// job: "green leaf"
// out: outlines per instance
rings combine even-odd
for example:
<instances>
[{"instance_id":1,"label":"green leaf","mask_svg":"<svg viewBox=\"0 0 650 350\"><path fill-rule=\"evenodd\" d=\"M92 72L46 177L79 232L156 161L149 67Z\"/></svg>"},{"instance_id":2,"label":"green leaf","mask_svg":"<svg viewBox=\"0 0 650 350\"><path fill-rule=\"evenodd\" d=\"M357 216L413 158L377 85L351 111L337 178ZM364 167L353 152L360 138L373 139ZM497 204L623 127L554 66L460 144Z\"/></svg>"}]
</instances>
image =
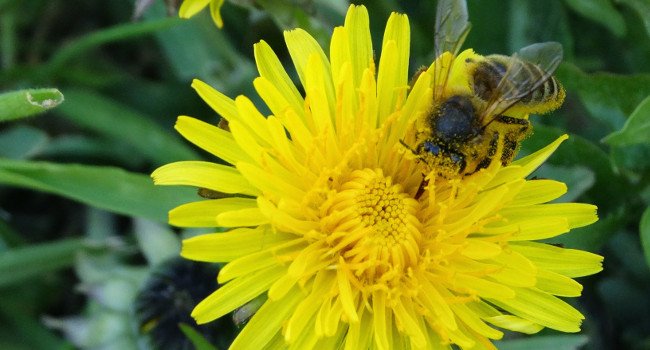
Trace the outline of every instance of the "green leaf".
<instances>
[{"instance_id":1,"label":"green leaf","mask_svg":"<svg viewBox=\"0 0 650 350\"><path fill-rule=\"evenodd\" d=\"M72 59L79 56L87 51L107 43L128 39L150 34L159 30L179 24L182 20L175 18L164 18L159 20L128 23L114 26L101 30L93 32L70 42L69 44L64 46L55 53L52 58L45 67L44 73L51 74L53 71L65 68L65 65Z\"/></svg>"},{"instance_id":2,"label":"green leaf","mask_svg":"<svg viewBox=\"0 0 650 350\"><path fill-rule=\"evenodd\" d=\"M592 20L604 26L605 27L618 37L623 37L626 31L625 20L623 17L612 4L611 0L565 0L565 3L571 8L583 16Z\"/></svg>"},{"instance_id":3,"label":"green leaf","mask_svg":"<svg viewBox=\"0 0 650 350\"><path fill-rule=\"evenodd\" d=\"M500 341L494 342L500 350L526 350L530 349L543 350L576 350L580 348L588 342L588 338L584 335L558 335L554 336L536 336L524 339Z\"/></svg>"},{"instance_id":4,"label":"green leaf","mask_svg":"<svg viewBox=\"0 0 650 350\"><path fill-rule=\"evenodd\" d=\"M602 73L586 74L577 67L569 63L562 63L555 74L569 92L577 92L585 106L592 116L609 124L612 130L620 129L629 115L636 109L640 102L650 95L650 74L620 75L608 73Z\"/></svg>"},{"instance_id":5,"label":"green leaf","mask_svg":"<svg viewBox=\"0 0 650 350\"><path fill-rule=\"evenodd\" d=\"M217 350L217 348L213 345L206 339L194 328L184 323L178 323L181 330L188 338L194 346L196 350Z\"/></svg>"},{"instance_id":6,"label":"green leaf","mask_svg":"<svg viewBox=\"0 0 650 350\"><path fill-rule=\"evenodd\" d=\"M125 144L112 142L106 139L82 135L71 135L67 134L49 140L47 146L39 150L38 156L45 158L54 158L60 161L84 163L89 162L103 162L111 164L119 165L126 168L140 168L144 166L145 160L140 157L134 157L133 148Z\"/></svg>"},{"instance_id":7,"label":"green leaf","mask_svg":"<svg viewBox=\"0 0 650 350\"><path fill-rule=\"evenodd\" d=\"M0 159L0 184L11 185L52 193L77 200L83 203L117 213L144 218L161 222L167 222L167 212L177 206L195 199L196 193L193 189L170 186L154 186L150 177L146 175L128 172L119 168L81 165L66 165L43 162L31 162Z\"/></svg>"},{"instance_id":8,"label":"green leaf","mask_svg":"<svg viewBox=\"0 0 650 350\"><path fill-rule=\"evenodd\" d=\"M600 295L598 299L601 305L607 312L608 316L614 323L630 325L630 330L639 327L643 329L644 337L647 337L647 330L645 330L645 325L647 321L647 316L650 305L647 295L647 288L644 288L643 282L647 283L647 271L644 277L645 281L639 282L629 278L618 271L610 277L605 277L600 280L597 286ZM634 344L633 339L628 344Z\"/></svg>"},{"instance_id":9,"label":"green leaf","mask_svg":"<svg viewBox=\"0 0 650 350\"><path fill-rule=\"evenodd\" d=\"M650 37L650 2L646 0L617 0L617 2L626 4L627 5L635 10L643 20L646 30Z\"/></svg>"},{"instance_id":10,"label":"green leaf","mask_svg":"<svg viewBox=\"0 0 650 350\"><path fill-rule=\"evenodd\" d=\"M17 125L14 127L6 130L0 133L0 157L15 159L25 159L39 153L48 143L49 139L46 133L38 129L23 125Z\"/></svg>"},{"instance_id":11,"label":"green leaf","mask_svg":"<svg viewBox=\"0 0 650 350\"><path fill-rule=\"evenodd\" d=\"M640 244L639 237L627 230L626 225L621 225L617 233L608 240L608 248L615 247L607 252L609 262L611 267L615 267L622 276L640 281L646 280L650 283L650 270L646 263L642 244ZM636 224L638 217L630 218L628 210L628 221L633 223L632 225ZM635 286L643 290L643 286ZM650 306L650 299L647 304Z\"/></svg>"},{"instance_id":12,"label":"green leaf","mask_svg":"<svg viewBox=\"0 0 650 350\"><path fill-rule=\"evenodd\" d=\"M646 144L637 144L621 146L612 146L610 149L610 157L612 165L617 172L622 174L629 178L631 182L635 182L641 179L650 169L650 143Z\"/></svg>"},{"instance_id":13,"label":"green leaf","mask_svg":"<svg viewBox=\"0 0 650 350\"><path fill-rule=\"evenodd\" d=\"M136 153L146 157L157 165L182 160L199 159L198 155L185 144L181 142L181 137L173 134L171 127L167 130L154 123L151 118L113 100L94 93L78 90L66 91L67 101L57 112L78 125L92 130L110 138L119 143L125 143L135 148Z\"/></svg>"},{"instance_id":14,"label":"green leaf","mask_svg":"<svg viewBox=\"0 0 650 350\"><path fill-rule=\"evenodd\" d=\"M64 98L60 91L52 88L46 89L31 89L9 92L0 94L0 122L22 118L38 114L54 108L63 102Z\"/></svg>"},{"instance_id":15,"label":"green leaf","mask_svg":"<svg viewBox=\"0 0 650 350\"><path fill-rule=\"evenodd\" d=\"M646 262L646 263L650 268L650 207L645 209L645 210L642 216L639 227L640 235L641 242Z\"/></svg>"},{"instance_id":16,"label":"green leaf","mask_svg":"<svg viewBox=\"0 0 650 350\"><path fill-rule=\"evenodd\" d=\"M73 265L75 254L84 247L83 239L76 239L64 239L51 243L46 243L28 246L28 247L14 249L3 252L0 256L0 287L4 287L24 281L30 278Z\"/></svg>"},{"instance_id":17,"label":"green leaf","mask_svg":"<svg viewBox=\"0 0 650 350\"><path fill-rule=\"evenodd\" d=\"M611 145L627 145L641 143L650 144L650 95L642 101L630 116L623 127L623 128L608 135L603 141Z\"/></svg>"}]
</instances>

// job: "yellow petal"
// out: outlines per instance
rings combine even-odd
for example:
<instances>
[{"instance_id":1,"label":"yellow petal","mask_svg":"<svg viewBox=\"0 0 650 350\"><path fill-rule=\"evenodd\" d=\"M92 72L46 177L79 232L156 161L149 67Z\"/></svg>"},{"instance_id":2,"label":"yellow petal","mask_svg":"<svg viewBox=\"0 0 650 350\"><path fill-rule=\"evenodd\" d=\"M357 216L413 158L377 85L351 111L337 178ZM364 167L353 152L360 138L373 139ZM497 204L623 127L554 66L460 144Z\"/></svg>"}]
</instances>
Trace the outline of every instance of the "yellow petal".
<instances>
[{"instance_id":1,"label":"yellow petal","mask_svg":"<svg viewBox=\"0 0 650 350\"><path fill-rule=\"evenodd\" d=\"M419 297L422 301L424 305L444 327L449 330L453 330L457 329L456 320L452 310L450 309L449 304L427 278L423 278L422 287L423 292Z\"/></svg>"},{"instance_id":2,"label":"yellow petal","mask_svg":"<svg viewBox=\"0 0 650 350\"><path fill-rule=\"evenodd\" d=\"M334 94L334 89L332 81L330 64L324 52L316 40L304 30L298 28L293 30L284 32L286 44L295 67L303 86L307 90L308 82L306 76L306 72L309 59L312 55L316 55L318 61L323 66L323 70L327 75L323 82L324 86L322 87L326 94L329 107L330 110L334 110L335 105Z\"/></svg>"},{"instance_id":3,"label":"yellow petal","mask_svg":"<svg viewBox=\"0 0 650 350\"><path fill-rule=\"evenodd\" d=\"M220 227L236 227L255 226L269 223L269 220L261 212L258 207L246 208L236 210L226 211L217 215L217 222Z\"/></svg>"},{"instance_id":4,"label":"yellow petal","mask_svg":"<svg viewBox=\"0 0 650 350\"><path fill-rule=\"evenodd\" d=\"M264 304L249 321L232 343L229 348L231 350L269 349L279 349L287 346L286 345L280 331L287 318L304 296L299 290L295 290L280 301L267 300ZM279 346L267 346L267 345L277 344Z\"/></svg>"},{"instance_id":5,"label":"yellow petal","mask_svg":"<svg viewBox=\"0 0 650 350\"><path fill-rule=\"evenodd\" d=\"M542 224L545 218L562 217L566 218L570 229L585 226L595 222L598 218L596 214L597 208L593 205L578 203L553 203L551 204L540 204L531 206L519 207L513 207L505 208L500 211L500 215L512 222L517 222L517 219L522 218L526 220L530 220L537 219Z\"/></svg>"},{"instance_id":6,"label":"yellow petal","mask_svg":"<svg viewBox=\"0 0 650 350\"><path fill-rule=\"evenodd\" d=\"M410 124L419 118L422 118L424 114L428 112L433 98L433 92L431 88L431 75L427 72L420 74L420 75L408 96L406 101L402 110L402 117L398 119L392 134L396 137L404 137L406 131ZM391 142L398 142L399 140L392 139ZM415 140L406 140L406 142L412 142Z\"/></svg>"},{"instance_id":7,"label":"yellow petal","mask_svg":"<svg viewBox=\"0 0 650 350\"><path fill-rule=\"evenodd\" d=\"M511 299L488 299L488 301L518 316L529 320L540 325L565 332L579 332L581 322L584 318L581 313L565 302L556 297L541 291L529 288L514 288L518 297Z\"/></svg>"},{"instance_id":8,"label":"yellow petal","mask_svg":"<svg viewBox=\"0 0 650 350\"><path fill-rule=\"evenodd\" d=\"M454 282L459 286L472 291L483 298L512 298L516 295L513 290L502 284L493 282L486 279L476 277L469 275L458 273L455 277Z\"/></svg>"},{"instance_id":9,"label":"yellow petal","mask_svg":"<svg viewBox=\"0 0 650 350\"><path fill-rule=\"evenodd\" d=\"M547 270L561 274L568 277L579 277L594 274L602 270L602 265L603 257L595 254L580 250L561 248L547 244L531 242L518 242L510 244L510 248L525 256L537 266L541 269Z\"/></svg>"},{"instance_id":10,"label":"yellow petal","mask_svg":"<svg viewBox=\"0 0 650 350\"><path fill-rule=\"evenodd\" d=\"M226 284L206 298L201 301L193 310L191 316L195 319L198 324L204 324L222 316L256 297L268 289L272 283L283 275L287 270L280 266L274 266L269 268L261 270L249 275L241 277Z\"/></svg>"},{"instance_id":11,"label":"yellow petal","mask_svg":"<svg viewBox=\"0 0 650 350\"><path fill-rule=\"evenodd\" d=\"M286 198L299 202L305 194L303 190L294 186L294 184L287 182L285 179L274 176L256 166L248 163L241 162L237 164L237 168L245 178L252 182L255 187L266 193L278 198Z\"/></svg>"},{"instance_id":12,"label":"yellow petal","mask_svg":"<svg viewBox=\"0 0 650 350\"><path fill-rule=\"evenodd\" d=\"M264 215L269 218L276 228L288 232L292 232L299 235L302 235L318 228L318 223L310 220L302 220L299 218L295 218L285 211L281 210L267 199L263 197L258 197L258 206Z\"/></svg>"},{"instance_id":13,"label":"yellow petal","mask_svg":"<svg viewBox=\"0 0 650 350\"><path fill-rule=\"evenodd\" d=\"M310 145L313 140L312 130L308 127L304 118L304 114L302 109L298 109L294 106L290 105L290 103L278 88L273 82L263 77L259 77L254 80L254 85L256 90L260 96L267 104L276 117L280 120L291 136L291 140L305 148Z\"/></svg>"},{"instance_id":14,"label":"yellow petal","mask_svg":"<svg viewBox=\"0 0 650 350\"><path fill-rule=\"evenodd\" d=\"M342 257L339 260L339 267L337 270L337 279L339 296L345 313L349 318L351 323L357 323L359 320L356 310L354 299L354 292L351 287L350 283L350 279L349 272L344 267L343 269L341 265L345 264Z\"/></svg>"},{"instance_id":15,"label":"yellow petal","mask_svg":"<svg viewBox=\"0 0 650 350\"><path fill-rule=\"evenodd\" d=\"M466 304L458 303L456 304L451 304L450 306L454 312L457 317L468 327L475 332L483 336L488 337L494 339L500 339L503 335L503 333L489 326L478 317L478 315L468 308ZM511 300L510 298L505 300Z\"/></svg>"},{"instance_id":16,"label":"yellow petal","mask_svg":"<svg viewBox=\"0 0 650 350\"><path fill-rule=\"evenodd\" d=\"M230 121L229 127L234 138L237 143L249 158L254 162L258 164L263 163L262 159L266 151L259 143L261 141L248 126L239 121Z\"/></svg>"},{"instance_id":17,"label":"yellow petal","mask_svg":"<svg viewBox=\"0 0 650 350\"><path fill-rule=\"evenodd\" d=\"M532 181L527 181L523 187L515 197L508 205L511 206L524 206L545 203L560 197L567 192L567 187L564 183L551 180L530 180Z\"/></svg>"},{"instance_id":18,"label":"yellow petal","mask_svg":"<svg viewBox=\"0 0 650 350\"><path fill-rule=\"evenodd\" d=\"M169 212L169 221L171 225L189 227L213 227L224 226L219 223L217 218L221 213L251 208L257 209L257 203L255 199L247 198L234 197L230 198L225 198L188 203L175 208ZM248 226L246 225L238 225L241 226Z\"/></svg>"},{"instance_id":19,"label":"yellow petal","mask_svg":"<svg viewBox=\"0 0 650 350\"><path fill-rule=\"evenodd\" d=\"M567 218L563 217L552 217L548 216L541 220L538 218L521 218L517 219L512 222L505 223L501 222L489 225L483 228L481 232L495 235L506 234L510 234L508 241L523 241L544 239L554 237L569 231L569 226Z\"/></svg>"},{"instance_id":20,"label":"yellow petal","mask_svg":"<svg viewBox=\"0 0 650 350\"><path fill-rule=\"evenodd\" d=\"M468 239L464 248L462 251L462 254L472 259L476 259L480 260L489 258L494 257L498 255L502 252L501 246L495 243L480 239Z\"/></svg>"},{"instance_id":21,"label":"yellow petal","mask_svg":"<svg viewBox=\"0 0 650 350\"><path fill-rule=\"evenodd\" d=\"M568 277L557 273L544 270L539 270L537 276L537 288L543 291L554 295L566 297L575 297L580 296L583 288L579 283Z\"/></svg>"},{"instance_id":22,"label":"yellow petal","mask_svg":"<svg viewBox=\"0 0 650 350\"><path fill-rule=\"evenodd\" d=\"M363 6L350 5L345 20L345 27L349 40L347 43L349 46L349 56L352 60L352 76L355 87L359 86L365 69L370 68L374 70L372 41L369 26L369 19L367 9Z\"/></svg>"},{"instance_id":23,"label":"yellow petal","mask_svg":"<svg viewBox=\"0 0 650 350\"><path fill-rule=\"evenodd\" d=\"M208 262L229 262L241 256L245 256L261 250L271 246L279 245L295 238L295 236L290 234L272 232L263 226L254 229L244 228L239 228L221 233L206 234L197 236L183 240L182 245L181 256L192 260Z\"/></svg>"},{"instance_id":24,"label":"yellow petal","mask_svg":"<svg viewBox=\"0 0 650 350\"><path fill-rule=\"evenodd\" d=\"M333 132L333 119L336 103L334 99L334 92L330 72L324 65L318 54L312 53L308 58L306 66L304 67L305 83L305 90L308 97L309 95L309 105L313 119L319 133L328 133L330 138L334 141ZM340 154L336 148L330 153ZM331 87L332 91L328 91Z\"/></svg>"},{"instance_id":25,"label":"yellow petal","mask_svg":"<svg viewBox=\"0 0 650 350\"><path fill-rule=\"evenodd\" d=\"M179 16L182 18L189 18L193 16L199 12L208 5L211 0L184 0L179 9Z\"/></svg>"},{"instance_id":26,"label":"yellow petal","mask_svg":"<svg viewBox=\"0 0 650 350\"><path fill-rule=\"evenodd\" d=\"M412 304L403 300L398 300L393 307L393 312L395 319L399 324L399 328L410 337L411 342L415 345L415 348L423 348L426 344L427 340L425 337L425 330L420 327L420 323L415 320L420 318L411 308L407 308L406 306Z\"/></svg>"},{"instance_id":27,"label":"yellow petal","mask_svg":"<svg viewBox=\"0 0 650 350\"><path fill-rule=\"evenodd\" d=\"M234 101L213 88L207 84L197 79L194 79L191 86L208 105L225 119L230 121L239 119L237 109Z\"/></svg>"},{"instance_id":28,"label":"yellow petal","mask_svg":"<svg viewBox=\"0 0 650 350\"><path fill-rule=\"evenodd\" d=\"M175 129L188 140L197 146L211 153L230 164L234 164L238 161L250 161L250 158L246 155L235 141L230 133L217 127L197 119L185 116L179 116L175 125Z\"/></svg>"},{"instance_id":29,"label":"yellow petal","mask_svg":"<svg viewBox=\"0 0 650 350\"><path fill-rule=\"evenodd\" d=\"M332 35L330 47L330 58L333 81L335 85L345 78L342 74L344 65L351 65L352 59L350 56L349 45L349 38L347 30L343 27L336 27ZM361 77L362 70L359 74L359 82ZM351 79L352 83L355 80Z\"/></svg>"},{"instance_id":30,"label":"yellow petal","mask_svg":"<svg viewBox=\"0 0 650 350\"><path fill-rule=\"evenodd\" d=\"M287 241L280 244L268 245L261 250L238 258L228 263L220 270L218 278L218 283L224 283L236 278L250 274L262 269L269 268L276 265L284 265L281 257L288 254L292 254L301 248L302 241L294 238L293 240Z\"/></svg>"},{"instance_id":31,"label":"yellow petal","mask_svg":"<svg viewBox=\"0 0 650 350\"><path fill-rule=\"evenodd\" d=\"M322 278L317 278L310 293L294 310L293 314L288 321L285 330L285 338L289 344L291 344L299 349L306 348L300 341L295 341L300 338L304 338L304 333L313 333L315 330L310 321L316 314L322 302L323 296L328 294L330 285L325 285L321 282ZM316 338L315 334L309 334L314 338Z\"/></svg>"},{"instance_id":32,"label":"yellow petal","mask_svg":"<svg viewBox=\"0 0 650 350\"><path fill-rule=\"evenodd\" d=\"M366 69L362 77L361 86L359 87L360 101L361 102L359 107L362 112L362 121L365 121L361 124L365 128L374 128L377 126L378 108L377 85L374 74L370 69Z\"/></svg>"},{"instance_id":33,"label":"yellow petal","mask_svg":"<svg viewBox=\"0 0 650 350\"><path fill-rule=\"evenodd\" d=\"M249 184L237 169L227 166L214 163L198 161L184 161L167 164L157 169L151 175L156 185L185 185L199 187L225 193L236 193L245 194L253 196L260 194L259 190Z\"/></svg>"},{"instance_id":34,"label":"yellow petal","mask_svg":"<svg viewBox=\"0 0 650 350\"><path fill-rule=\"evenodd\" d=\"M325 334L328 336L332 336L336 333L339 328L340 323L343 316L343 310L342 305L340 299L336 298L331 308L327 318L325 321Z\"/></svg>"},{"instance_id":35,"label":"yellow petal","mask_svg":"<svg viewBox=\"0 0 650 350\"><path fill-rule=\"evenodd\" d=\"M392 343L392 322L390 317L390 313L386 313L387 309L386 298L384 292L378 291L373 292L372 300L373 320L373 324L375 343L376 348L380 350L389 350Z\"/></svg>"},{"instance_id":36,"label":"yellow petal","mask_svg":"<svg viewBox=\"0 0 650 350\"><path fill-rule=\"evenodd\" d=\"M511 315L499 315L485 318L485 322L486 321L496 326L501 328L506 329L517 332L528 334L533 334L537 333L545 328L537 324L526 319Z\"/></svg>"},{"instance_id":37,"label":"yellow petal","mask_svg":"<svg viewBox=\"0 0 650 350\"><path fill-rule=\"evenodd\" d=\"M287 120L286 115L290 113L301 116L295 120L298 120L298 125L302 128L306 128L304 121L303 109L299 107L291 105L287 97L283 92L279 90L277 85L271 81L263 77L257 77L253 83L255 88L259 95L265 102L275 116L284 122L284 124L293 138L297 128L292 127L293 125ZM306 133L311 136L310 132Z\"/></svg>"},{"instance_id":38,"label":"yellow petal","mask_svg":"<svg viewBox=\"0 0 650 350\"><path fill-rule=\"evenodd\" d=\"M372 332L368 331L372 328L372 314L364 308L359 311L360 322L350 324L347 336L345 338L345 345L344 350L348 350L367 349L371 348L371 338Z\"/></svg>"},{"instance_id":39,"label":"yellow petal","mask_svg":"<svg viewBox=\"0 0 650 350\"><path fill-rule=\"evenodd\" d=\"M496 272L491 274L490 277L496 281L514 287L533 287L536 283L537 268L535 265L528 257L515 251L511 251L510 249L504 249L502 253L490 261L488 261L500 267L500 269Z\"/></svg>"},{"instance_id":40,"label":"yellow petal","mask_svg":"<svg viewBox=\"0 0 650 350\"><path fill-rule=\"evenodd\" d=\"M270 137L265 117L257 109L250 99L244 96L238 96L234 102L240 117L240 122L245 125L260 145L266 146L270 144ZM235 134L235 130L231 131Z\"/></svg>"},{"instance_id":41,"label":"yellow petal","mask_svg":"<svg viewBox=\"0 0 650 350\"><path fill-rule=\"evenodd\" d=\"M266 42L262 40L254 45L254 51L255 59L260 76L269 82L273 82L273 86L277 89L278 93L286 101L286 105L291 107L296 113L302 113L304 104L304 100L291 80L275 53ZM274 102L274 100L268 99L264 99L264 96L261 96L277 116L282 114L275 110L269 102Z\"/></svg>"},{"instance_id":42,"label":"yellow petal","mask_svg":"<svg viewBox=\"0 0 650 350\"><path fill-rule=\"evenodd\" d=\"M408 18L405 14L392 13L388 21L384 34L382 49L377 80L377 95L380 102L379 111L379 120L382 121L395 110L397 102L401 99L402 104L404 103L408 86L408 69L410 45L410 30Z\"/></svg>"},{"instance_id":43,"label":"yellow petal","mask_svg":"<svg viewBox=\"0 0 650 350\"><path fill-rule=\"evenodd\" d=\"M224 0L211 0L210 5L210 10L211 16L214 22L218 28L222 28L223 26L223 22L220 11L222 4L223 6Z\"/></svg>"}]
</instances>

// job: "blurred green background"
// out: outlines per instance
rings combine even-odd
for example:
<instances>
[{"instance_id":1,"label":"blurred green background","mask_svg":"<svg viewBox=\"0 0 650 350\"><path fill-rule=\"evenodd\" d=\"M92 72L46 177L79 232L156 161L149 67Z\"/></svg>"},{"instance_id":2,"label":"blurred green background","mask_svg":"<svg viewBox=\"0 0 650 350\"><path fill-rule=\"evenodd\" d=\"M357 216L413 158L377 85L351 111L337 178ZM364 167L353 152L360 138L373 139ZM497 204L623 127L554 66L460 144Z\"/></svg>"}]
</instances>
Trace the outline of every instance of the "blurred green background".
<instances>
[{"instance_id":1,"label":"blurred green background","mask_svg":"<svg viewBox=\"0 0 650 350\"><path fill-rule=\"evenodd\" d=\"M214 348L225 348L237 330L228 317L207 327L195 327L187 315L194 303L215 288L216 267L184 262L177 258L181 236L197 232L173 230L165 224L168 209L197 198L195 190L183 188L154 188L148 175L154 168L172 161L210 157L184 141L172 129L177 115L191 115L215 124L219 117L198 98L190 87L192 78L202 79L231 97L244 93L259 102L251 85L255 74L252 45L264 38L290 68L281 30L299 26L309 30L326 49L333 26L341 24L349 2L342 0L227 0L222 10L225 27L217 30L206 11L188 21L168 16L168 6L161 0L153 0L136 20L134 0L0 0L0 189L0 349L85 349ZM650 168L650 0L565 0L535 1L467 0L473 28L464 46L483 54L509 54L530 43L553 40L563 43L565 59L556 74L569 93L563 107L549 116L534 117L534 134L522 146L521 156L539 148L565 132L572 136L535 175L565 181L571 190L561 200L595 203L599 208L600 221L551 242L604 254L604 272L579 281L585 286L582 298L571 300L586 316L582 334L562 335L547 330L532 338L512 336L500 343L502 349L650 349ZM384 24L392 10L408 13L412 32L411 72L432 61L435 1L367 1L375 47L379 49ZM180 332L178 322L190 325Z\"/></svg>"}]
</instances>

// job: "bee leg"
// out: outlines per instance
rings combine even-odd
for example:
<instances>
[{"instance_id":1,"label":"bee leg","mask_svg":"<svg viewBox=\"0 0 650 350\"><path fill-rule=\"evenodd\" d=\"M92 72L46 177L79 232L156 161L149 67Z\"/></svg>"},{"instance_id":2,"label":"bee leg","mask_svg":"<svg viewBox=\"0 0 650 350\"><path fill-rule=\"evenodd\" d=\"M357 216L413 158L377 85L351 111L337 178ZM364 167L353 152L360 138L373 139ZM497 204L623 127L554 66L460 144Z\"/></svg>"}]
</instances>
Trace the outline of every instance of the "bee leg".
<instances>
[{"instance_id":1,"label":"bee leg","mask_svg":"<svg viewBox=\"0 0 650 350\"><path fill-rule=\"evenodd\" d=\"M465 157L462 154L451 151L450 153L449 151L449 157L454 165L458 166L458 173L462 173L465 169L466 165Z\"/></svg>"},{"instance_id":2,"label":"bee leg","mask_svg":"<svg viewBox=\"0 0 650 350\"><path fill-rule=\"evenodd\" d=\"M408 150L412 152L414 154L416 154L416 151L408 145L407 145L405 141L400 139L399 141L401 144L403 146Z\"/></svg>"},{"instance_id":3,"label":"bee leg","mask_svg":"<svg viewBox=\"0 0 650 350\"><path fill-rule=\"evenodd\" d=\"M427 71L427 67L426 66L422 66L415 72L411 79L409 83L409 86L412 88L414 86L418 79L421 74Z\"/></svg>"},{"instance_id":4,"label":"bee leg","mask_svg":"<svg viewBox=\"0 0 650 350\"><path fill-rule=\"evenodd\" d=\"M499 132L494 132L490 141L488 145L488 149L485 157L479 161L474 170L467 174L473 174L481 169L486 168L491 164L496 153L498 149L499 137Z\"/></svg>"},{"instance_id":5,"label":"bee leg","mask_svg":"<svg viewBox=\"0 0 650 350\"><path fill-rule=\"evenodd\" d=\"M514 157L518 149L521 142L528 134L530 130L530 124L528 120L519 118L515 118L501 115L496 118L495 122L499 123L500 128L503 132L503 147L500 159L503 165L506 165L510 163Z\"/></svg>"}]
</instances>

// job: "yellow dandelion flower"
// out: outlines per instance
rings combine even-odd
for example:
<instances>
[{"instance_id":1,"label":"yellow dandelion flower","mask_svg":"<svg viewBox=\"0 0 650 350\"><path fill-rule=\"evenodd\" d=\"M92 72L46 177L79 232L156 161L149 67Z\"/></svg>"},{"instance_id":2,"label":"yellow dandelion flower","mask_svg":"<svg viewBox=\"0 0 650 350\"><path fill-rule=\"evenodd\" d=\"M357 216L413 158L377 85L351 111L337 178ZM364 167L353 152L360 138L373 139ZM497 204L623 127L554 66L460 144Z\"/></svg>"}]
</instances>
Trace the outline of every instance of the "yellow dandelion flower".
<instances>
[{"instance_id":1,"label":"yellow dandelion flower","mask_svg":"<svg viewBox=\"0 0 650 350\"><path fill-rule=\"evenodd\" d=\"M209 5L210 9L210 13L213 20L219 29L223 27L223 21L220 12L220 10L225 0L184 0L179 9L179 16L182 18L189 18L195 15Z\"/></svg>"},{"instance_id":2,"label":"yellow dandelion flower","mask_svg":"<svg viewBox=\"0 0 650 350\"><path fill-rule=\"evenodd\" d=\"M181 254L191 260L227 263L217 277L223 286L196 306L192 315L199 324L213 321L265 293L268 298L233 342L231 349L291 348L296 349L402 349L493 348L491 341L504 335L498 328L531 334L545 327L565 332L578 332L583 315L560 298L580 296L582 288L573 278L600 272L602 256L537 242L597 221L595 205L571 203L547 203L567 192L563 182L527 178L566 139L566 135L539 151L503 167L498 161L470 176L446 179L432 172L424 179L421 161L408 156L400 142L411 119L427 111L434 87L428 73L422 74L412 89L408 89L409 23L406 15L391 14L384 35L379 64L376 70L366 7L351 5L343 26L333 29L329 57L309 34L299 28L285 33L286 42L306 96L301 95L272 50L263 40L255 45L254 53L260 75L253 84L273 115L265 117L245 95L232 100L198 80L192 84L200 96L229 123L229 131L186 116L179 117L176 128L185 138L231 165L197 161L176 162L157 169L152 175L158 185L189 185L233 195L185 204L170 212L170 224L188 227L226 227L230 230L185 239Z\"/></svg>"}]
</instances>

